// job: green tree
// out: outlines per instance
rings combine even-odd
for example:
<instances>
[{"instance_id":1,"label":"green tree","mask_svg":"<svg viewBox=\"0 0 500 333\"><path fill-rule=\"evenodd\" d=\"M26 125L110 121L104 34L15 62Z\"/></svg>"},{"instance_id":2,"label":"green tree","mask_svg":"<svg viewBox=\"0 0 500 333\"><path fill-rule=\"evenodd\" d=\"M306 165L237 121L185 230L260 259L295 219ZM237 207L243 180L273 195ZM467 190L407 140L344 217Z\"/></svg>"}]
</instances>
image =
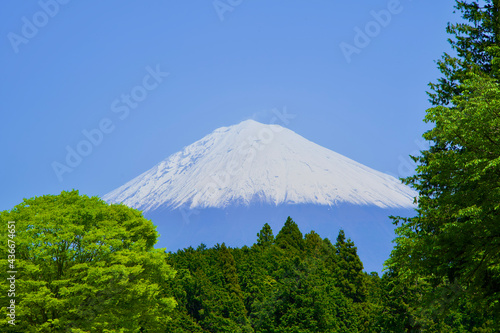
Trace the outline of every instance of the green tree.
<instances>
[{"instance_id":1,"label":"green tree","mask_svg":"<svg viewBox=\"0 0 500 333\"><path fill-rule=\"evenodd\" d=\"M244 328L243 332L252 332L246 313L246 309L243 302L243 294L241 288L234 258L231 253L231 250L223 243L220 248L220 260L225 283L225 287L229 294L230 301L227 305L227 310L228 316L232 321L237 323L240 328Z\"/></svg>"},{"instance_id":2,"label":"green tree","mask_svg":"<svg viewBox=\"0 0 500 333\"><path fill-rule=\"evenodd\" d=\"M425 120L435 123L435 127L424 135L426 139L444 145L446 150L433 146L419 158L418 174L406 180L419 191L418 206L418 216L408 219L399 219L402 224L397 230L398 236L389 267L398 265L406 268L409 277L429 277L434 286L441 286L456 293L465 293L487 312L500 313L500 143L500 87L492 78L471 74L462 87L463 93L453 99L453 107L438 106L429 110Z\"/></svg>"},{"instance_id":3,"label":"green tree","mask_svg":"<svg viewBox=\"0 0 500 333\"><path fill-rule=\"evenodd\" d=\"M346 239L344 230L340 229L335 246L336 252L336 267L337 285L344 294L356 302L363 302L366 296L365 281L363 270L363 265L357 253L357 249L351 239Z\"/></svg>"},{"instance_id":4,"label":"green tree","mask_svg":"<svg viewBox=\"0 0 500 333\"><path fill-rule=\"evenodd\" d=\"M443 76L436 84L432 84L431 102L437 106L427 110L425 121L435 126L423 135L430 143L430 148L414 159L418 164L415 175L404 180L419 192L417 216L410 218L395 218L395 222L400 224L397 233L396 246L388 263L388 268L408 285L419 280L431 287L424 289L421 301L423 312L441 313L443 318L451 313L463 310L464 304L471 302L485 313L482 323L499 322L500 304L500 204L500 107L500 89L498 85L500 57L500 1L485 1L481 7L478 2L457 1L457 8L461 11L466 22L449 26L448 31L456 38L450 42L457 53L457 58L446 54L438 64Z\"/></svg>"},{"instance_id":5,"label":"green tree","mask_svg":"<svg viewBox=\"0 0 500 333\"><path fill-rule=\"evenodd\" d=\"M472 72L485 74L498 80L498 64L492 60L499 55L500 37L500 0L468 1L456 1L456 7L462 14L464 21L460 23L448 23L447 32L454 36L449 41L452 48L456 53L456 57L445 53L437 63L439 69L444 76L435 83L429 83L432 90L429 94L431 103L436 106L441 105L445 106L451 103L454 96L462 95L462 85L465 81L468 73Z\"/></svg>"},{"instance_id":6,"label":"green tree","mask_svg":"<svg viewBox=\"0 0 500 333\"><path fill-rule=\"evenodd\" d=\"M304 238L305 242L305 249L306 251L309 255L317 258L322 257L328 254L328 250L322 239L315 231L311 231L310 233L306 234Z\"/></svg>"},{"instance_id":7,"label":"green tree","mask_svg":"<svg viewBox=\"0 0 500 333\"><path fill-rule=\"evenodd\" d=\"M274 236L271 228L268 223L265 223L263 227L257 235L258 237L257 241L257 245L264 246L268 246L274 243Z\"/></svg>"},{"instance_id":8,"label":"green tree","mask_svg":"<svg viewBox=\"0 0 500 333\"><path fill-rule=\"evenodd\" d=\"M0 212L0 222L5 227L8 221L15 221L16 230L15 267L18 272L16 279L16 332L56 332L60 331L79 332L109 331L136 332L140 330L151 332L161 331L176 303L163 292L166 282L174 277L175 272L166 262L166 255L164 249L154 249L158 235L153 224L142 217L140 212L122 205L109 205L97 197L80 196L77 190L56 195L47 195L25 200L11 210ZM1 242L2 255L2 266L6 267L7 250L5 242ZM6 284L2 283L0 301L7 305ZM5 313L0 320L5 331L12 327L6 323ZM2 231L2 239L7 240L7 235Z\"/></svg>"},{"instance_id":9,"label":"green tree","mask_svg":"<svg viewBox=\"0 0 500 333\"><path fill-rule=\"evenodd\" d=\"M293 221L291 217L288 217L284 225L276 237L276 241L275 242L277 246L283 249L294 251L302 251L304 248L304 241L302 233L298 227L298 225Z\"/></svg>"},{"instance_id":10,"label":"green tree","mask_svg":"<svg viewBox=\"0 0 500 333\"><path fill-rule=\"evenodd\" d=\"M355 262L357 257L354 245L342 232L336 246L313 231L307 234L304 239L296 224L289 218L276 243L263 246L255 244L251 247L229 248L223 244L208 248L201 246L196 250L187 248L169 256L168 262L177 270L178 276L169 287L179 304L166 327L167 332L321 332L379 332L388 327L389 321L383 321L389 310L395 312L401 310L391 303L382 301L386 295L380 279L376 274L369 277L364 273L352 275L355 279L354 293L362 293L366 284L370 284L370 294L364 301L354 300L338 287L339 282L345 283L350 277L350 268L360 266L340 263L346 270L340 269L338 264L343 257L346 262ZM394 317L390 324L403 317Z\"/></svg>"},{"instance_id":11,"label":"green tree","mask_svg":"<svg viewBox=\"0 0 500 333\"><path fill-rule=\"evenodd\" d=\"M335 287L334 278L330 272L323 267L321 261L317 260L304 262L296 256L281 261L279 270L274 273L277 283L275 288L261 301L257 301L254 305L254 323L256 332L358 332L357 314L353 311L352 302Z\"/></svg>"}]
</instances>

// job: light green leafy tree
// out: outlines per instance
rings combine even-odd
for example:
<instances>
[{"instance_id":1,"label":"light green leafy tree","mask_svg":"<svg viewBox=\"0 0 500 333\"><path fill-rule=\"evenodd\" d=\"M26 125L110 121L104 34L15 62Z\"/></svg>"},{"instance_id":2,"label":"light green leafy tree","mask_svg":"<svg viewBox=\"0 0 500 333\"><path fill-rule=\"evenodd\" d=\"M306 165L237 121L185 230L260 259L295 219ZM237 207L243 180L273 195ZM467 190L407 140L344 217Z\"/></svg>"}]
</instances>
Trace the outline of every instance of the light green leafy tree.
<instances>
[{"instance_id":1,"label":"light green leafy tree","mask_svg":"<svg viewBox=\"0 0 500 333\"><path fill-rule=\"evenodd\" d=\"M418 200L418 216L404 220L398 231L397 245L388 264L394 270L400 269L407 278L425 277L435 286L441 287L443 306L452 307L463 294L473 299L476 306L491 314L500 314L500 87L492 78L471 74L461 87L463 94L454 98L452 107L439 106L428 110L426 120L434 123L435 127L423 136L427 139L438 143L423 153L417 175L406 180L420 192Z\"/></svg>"},{"instance_id":2,"label":"light green leafy tree","mask_svg":"<svg viewBox=\"0 0 500 333\"><path fill-rule=\"evenodd\" d=\"M449 40L456 55L444 54L438 65L443 76L435 83L431 84L430 102L435 106L427 110L425 121L435 126L423 135L431 147L413 159L418 163L415 175L404 180L419 192L417 215L411 218L394 218L398 224L396 246L387 265L392 278L398 280L403 286L418 290L419 296L408 305L412 312L411 316L418 321L414 327L420 325L429 331L432 326L451 316L470 313L456 321L468 331L494 332L499 330L500 297L500 99L499 75L500 71L500 0L471 1L456 0L456 8L462 13L463 21L456 24L449 24L447 31L454 36Z\"/></svg>"},{"instance_id":3,"label":"light green leafy tree","mask_svg":"<svg viewBox=\"0 0 500 333\"><path fill-rule=\"evenodd\" d=\"M7 221L15 221L16 231L15 244L16 294L16 326L9 325L5 314L0 317L2 331L31 332L162 332L176 303L173 298L165 296L165 282L174 277L175 272L166 262L165 249L154 249L158 235L153 224L142 216L140 212L122 205L110 205L98 198L79 195L78 190L54 195L47 195L25 200L11 210L0 212L0 223L3 227L1 247L3 272L7 272ZM6 289L8 285L1 283L0 300L3 306L9 302Z\"/></svg>"}]
</instances>

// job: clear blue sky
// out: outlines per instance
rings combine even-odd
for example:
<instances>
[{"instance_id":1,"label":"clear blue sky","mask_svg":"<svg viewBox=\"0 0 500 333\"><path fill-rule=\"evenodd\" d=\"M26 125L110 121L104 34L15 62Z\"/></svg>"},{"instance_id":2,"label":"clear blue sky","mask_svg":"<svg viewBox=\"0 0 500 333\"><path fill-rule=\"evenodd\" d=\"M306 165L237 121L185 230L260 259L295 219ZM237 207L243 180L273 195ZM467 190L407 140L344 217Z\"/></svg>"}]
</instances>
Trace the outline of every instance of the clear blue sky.
<instances>
[{"instance_id":1,"label":"clear blue sky","mask_svg":"<svg viewBox=\"0 0 500 333\"><path fill-rule=\"evenodd\" d=\"M4 1L0 4L1 54L0 145L1 149L0 210L10 209L25 197L59 193L63 190L79 189L81 193L100 196L147 170L161 160L219 127L234 124L249 118L269 123L274 108L295 115L286 126L308 139L373 168L397 176L405 176L409 154L419 149L418 141L427 127L422 121L429 104L425 93L428 84L439 76L435 62L449 48L445 31L446 22L459 20L453 13L454 1L369 0L359 1L252 0L188 1L41 1ZM73 158L71 168L66 161L67 147L87 153L80 161ZM369 42L358 36L357 28L370 31ZM85 143L84 130L94 134L92 147ZM54 162L68 167L57 177ZM377 24L372 11L380 14ZM344 54L347 43L352 54ZM94 130L104 131L102 138Z\"/></svg>"}]
</instances>

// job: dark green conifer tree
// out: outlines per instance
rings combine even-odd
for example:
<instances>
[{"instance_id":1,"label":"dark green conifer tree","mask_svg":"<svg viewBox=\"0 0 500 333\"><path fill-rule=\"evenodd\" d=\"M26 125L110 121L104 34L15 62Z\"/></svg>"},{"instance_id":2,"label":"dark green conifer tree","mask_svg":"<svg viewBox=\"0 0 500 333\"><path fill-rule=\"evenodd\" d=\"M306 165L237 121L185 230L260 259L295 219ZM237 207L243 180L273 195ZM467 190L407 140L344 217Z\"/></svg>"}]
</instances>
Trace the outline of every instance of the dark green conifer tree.
<instances>
[{"instance_id":1,"label":"dark green conifer tree","mask_svg":"<svg viewBox=\"0 0 500 333\"><path fill-rule=\"evenodd\" d=\"M305 249L308 255L309 255L316 258L322 258L327 255L328 251L327 247L323 240L315 231L311 231L310 233L306 234L304 238L305 240Z\"/></svg>"},{"instance_id":2,"label":"dark green conifer tree","mask_svg":"<svg viewBox=\"0 0 500 333\"><path fill-rule=\"evenodd\" d=\"M275 242L278 247L282 249L288 250L293 252L300 251L304 250L304 242L302 233L298 227L298 225L293 221L291 217L288 217L283 227L280 231L276 237L276 241Z\"/></svg>"},{"instance_id":3,"label":"dark green conifer tree","mask_svg":"<svg viewBox=\"0 0 500 333\"><path fill-rule=\"evenodd\" d=\"M454 96L462 95L463 89L462 85L467 78L467 73L473 72L485 74L498 80L498 63L493 61L494 57L498 57L500 42L500 0L473 1L457 0L456 7L461 13L465 22L457 23L448 23L447 32L454 36L449 41L457 56L445 53L437 63L439 69L443 75L437 82L429 84L433 92L429 93L431 103L436 106L450 104Z\"/></svg>"},{"instance_id":4,"label":"dark green conifer tree","mask_svg":"<svg viewBox=\"0 0 500 333\"><path fill-rule=\"evenodd\" d=\"M257 235L258 237L257 241L257 245L264 246L268 246L274 243L274 237L273 232L271 228L268 223L265 223L263 227Z\"/></svg>"},{"instance_id":5,"label":"dark green conifer tree","mask_svg":"<svg viewBox=\"0 0 500 333\"><path fill-rule=\"evenodd\" d=\"M229 318L233 321L237 323L239 327L243 329L243 332L252 332L247 316L243 300L243 293L240 285L235 261L230 249L226 247L225 243L221 243L219 255L225 282L225 287L229 294L230 299L228 304L226 304L226 310Z\"/></svg>"},{"instance_id":6,"label":"dark green conifer tree","mask_svg":"<svg viewBox=\"0 0 500 333\"><path fill-rule=\"evenodd\" d=\"M336 275L338 282L338 286L344 294L355 302L363 302L366 296L365 281L363 271L363 265L357 254L357 249L351 239L346 239L344 230L340 229L335 246L337 262L336 269Z\"/></svg>"},{"instance_id":7,"label":"dark green conifer tree","mask_svg":"<svg viewBox=\"0 0 500 333\"><path fill-rule=\"evenodd\" d=\"M238 276L234 259L230 251L223 242L220 248L220 261L222 265L223 274L226 284L226 288L231 294L235 294L236 298L242 299L242 294L240 285L238 280Z\"/></svg>"}]
</instances>

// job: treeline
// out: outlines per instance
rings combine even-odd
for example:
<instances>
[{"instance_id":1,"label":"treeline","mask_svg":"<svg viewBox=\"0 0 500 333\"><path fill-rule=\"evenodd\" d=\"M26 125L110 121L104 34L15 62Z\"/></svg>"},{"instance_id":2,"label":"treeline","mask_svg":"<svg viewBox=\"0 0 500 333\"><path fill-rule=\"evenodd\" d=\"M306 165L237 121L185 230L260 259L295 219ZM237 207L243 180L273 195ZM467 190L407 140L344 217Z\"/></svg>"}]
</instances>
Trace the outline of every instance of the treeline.
<instances>
[{"instance_id":1,"label":"treeline","mask_svg":"<svg viewBox=\"0 0 500 333\"><path fill-rule=\"evenodd\" d=\"M265 224L259 233L255 244L250 247L230 248L223 244L208 248L202 244L195 249L191 247L169 255L168 262L177 272L175 279L170 280L169 288L178 305L171 315L172 320L167 324L166 332L384 332L473 332L476 328L487 324L488 320L480 313L475 313L473 304L464 299L461 310L445 314L438 309L431 313L427 304L419 310L418 304L425 287L421 285L409 286L402 283L393 271L380 277L376 272L365 274L354 243L341 230L334 244L313 231L303 236L296 223L289 217L275 238L269 225Z\"/></svg>"},{"instance_id":2,"label":"treeline","mask_svg":"<svg viewBox=\"0 0 500 333\"><path fill-rule=\"evenodd\" d=\"M435 278L426 275L414 276L399 259L403 258L401 251L408 249L399 245L393 252L387 272L381 278L375 273L365 274L354 243L340 230L334 243L312 231L304 236L290 217L275 237L269 225L265 224L251 247L230 248L223 244L208 248L203 245L168 254L165 250L154 248L158 235L152 222L145 219L139 211L122 205L110 205L96 197L90 198L75 191L24 200L11 210L0 212L0 225L15 224L15 233L0 229L1 239L14 239L15 247L0 242L0 251L6 255L0 262L1 266L19 273L0 273L6 283L0 284L0 302L3 314L0 318L0 332L153 332L181 333L188 332L386 332L498 332L498 313L480 293L471 293L455 280L435 285Z\"/></svg>"}]
</instances>

